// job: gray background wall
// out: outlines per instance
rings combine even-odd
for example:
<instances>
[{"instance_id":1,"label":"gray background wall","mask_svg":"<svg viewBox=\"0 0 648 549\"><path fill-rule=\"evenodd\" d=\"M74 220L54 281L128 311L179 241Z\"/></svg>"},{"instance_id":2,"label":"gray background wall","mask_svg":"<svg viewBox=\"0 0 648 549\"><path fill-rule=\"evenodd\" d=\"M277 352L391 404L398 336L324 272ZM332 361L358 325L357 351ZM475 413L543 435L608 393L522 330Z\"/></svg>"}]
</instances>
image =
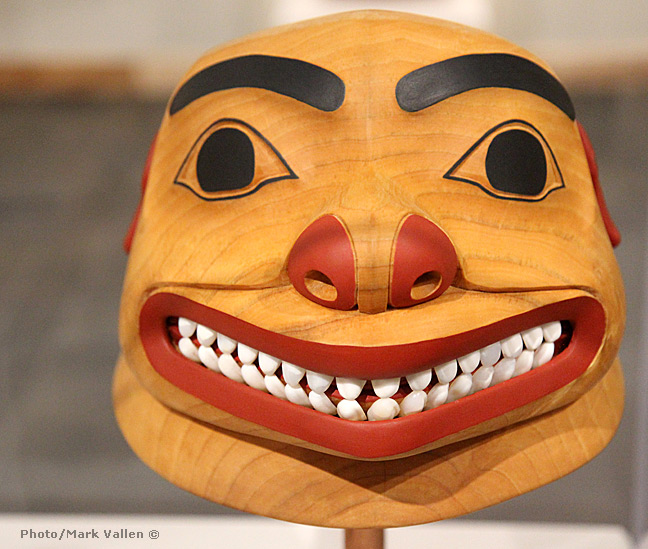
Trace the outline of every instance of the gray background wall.
<instances>
[{"instance_id":1,"label":"gray background wall","mask_svg":"<svg viewBox=\"0 0 648 549\"><path fill-rule=\"evenodd\" d=\"M170 88L200 52L225 40L262 27L282 10L274 2L194 2L191 7L179 2L107 2L7 0L0 5L0 60L7 61L123 60L141 68L144 93L118 98L0 97L0 229L4 235L0 265L0 340L3 346L0 369L0 512L35 512L234 513L185 493L153 474L133 456L115 426L110 399L111 374L117 354L117 310L125 260L120 243L137 201L139 179L148 144L158 126ZM591 87L575 77L573 95L579 119L588 130L598 155L602 181L610 209L625 239L616 253L628 288L628 326L621 353L627 381L627 408L617 437L598 458L564 479L519 498L470 516L483 519L593 522L622 524L638 536L648 529L648 465L645 454L648 425L648 378L641 358L648 352L646 341L646 201L648 90L637 74ZM648 37L648 3L632 1L554 1L542 2L493 0L484 12L483 25L534 50L555 66L568 72L576 65L597 66L605 59L645 63ZM394 9L406 9L406 2L393 1Z\"/></svg>"}]
</instances>

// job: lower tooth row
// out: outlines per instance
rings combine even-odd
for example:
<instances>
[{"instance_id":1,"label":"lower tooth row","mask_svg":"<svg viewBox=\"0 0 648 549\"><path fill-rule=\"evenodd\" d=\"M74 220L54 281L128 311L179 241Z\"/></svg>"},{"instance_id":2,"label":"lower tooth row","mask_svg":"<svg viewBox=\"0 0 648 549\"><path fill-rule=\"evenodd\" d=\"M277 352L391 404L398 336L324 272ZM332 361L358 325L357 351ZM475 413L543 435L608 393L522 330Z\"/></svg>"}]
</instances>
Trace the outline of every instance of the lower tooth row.
<instances>
[{"instance_id":1,"label":"lower tooth row","mask_svg":"<svg viewBox=\"0 0 648 549\"><path fill-rule=\"evenodd\" d=\"M342 399L336 405L325 393L333 383L335 377L311 371L254 349L186 318L178 318L178 327L181 337L177 344L178 350L187 358L240 383L271 394L281 399L328 414L355 421L375 421L392 419L438 407L525 373L548 362L554 355L554 343L561 335L561 322L554 322L522 332L457 359L405 377L411 392L398 402L393 397L401 387L401 378L378 379L369 381L373 391L378 398L365 410L357 401L368 381L359 379L339 377L335 378L337 389ZM304 377L309 391L302 386ZM281 378L276 374L281 366ZM433 384L433 370L437 381ZM214 343L220 352L215 352ZM193 342L196 337L198 345Z\"/></svg>"}]
</instances>

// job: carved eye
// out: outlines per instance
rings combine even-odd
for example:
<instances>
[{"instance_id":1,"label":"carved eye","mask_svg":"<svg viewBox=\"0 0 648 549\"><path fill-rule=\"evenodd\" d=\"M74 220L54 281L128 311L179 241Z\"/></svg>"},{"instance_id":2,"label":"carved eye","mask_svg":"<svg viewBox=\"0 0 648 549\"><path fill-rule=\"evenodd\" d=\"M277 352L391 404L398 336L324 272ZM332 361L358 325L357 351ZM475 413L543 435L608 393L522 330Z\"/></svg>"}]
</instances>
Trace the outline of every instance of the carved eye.
<instances>
[{"instance_id":1,"label":"carved eye","mask_svg":"<svg viewBox=\"0 0 648 549\"><path fill-rule=\"evenodd\" d=\"M202 199L209 201L224 200L244 197L255 192L268 183L284 179L293 179L297 177L279 153L262 134L249 125L239 120L223 119L211 125L195 142L184 161L175 179L176 184L186 187Z\"/></svg>"},{"instance_id":2,"label":"carved eye","mask_svg":"<svg viewBox=\"0 0 648 549\"><path fill-rule=\"evenodd\" d=\"M564 182L554 155L546 140L538 130L528 123L521 120L510 120L491 129L478 140L443 176L447 179L466 182L477 186L492 196L502 199L528 201L538 201L543 199L554 190L564 187Z\"/></svg>"}]
</instances>

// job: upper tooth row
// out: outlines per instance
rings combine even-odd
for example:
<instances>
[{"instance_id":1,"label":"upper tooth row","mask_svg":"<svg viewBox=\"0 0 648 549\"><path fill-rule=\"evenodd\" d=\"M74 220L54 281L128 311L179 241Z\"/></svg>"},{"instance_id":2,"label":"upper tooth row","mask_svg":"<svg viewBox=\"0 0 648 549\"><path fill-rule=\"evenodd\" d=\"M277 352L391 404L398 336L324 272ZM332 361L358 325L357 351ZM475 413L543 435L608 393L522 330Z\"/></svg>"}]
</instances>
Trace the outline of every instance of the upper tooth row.
<instances>
[{"instance_id":1,"label":"upper tooth row","mask_svg":"<svg viewBox=\"0 0 648 549\"><path fill-rule=\"evenodd\" d=\"M350 420L385 420L430 409L502 382L546 363L553 357L555 341L560 337L562 330L560 322L556 321L521 332L461 357L429 369L405 376L411 392L399 403L393 399L401 384L401 377L369 380L377 399L365 413L357 400L368 380L342 377L335 377L338 392L344 398L336 406L325 393L333 382L334 376L311 371L304 368L259 351L189 319L180 317L177 322L181 337L177 346L184 356L232 379L291 402ZM304 376L310 390L308 394L301 385ZM218 356L212 346L215 342L222 355ZM433 369L438 382L431 386ZM283 381L276 373L281 365ZM242 366L231 356L235 351ZM196 346L191 338L195 335L200 345Z\"/></svg>"}]
</instances>

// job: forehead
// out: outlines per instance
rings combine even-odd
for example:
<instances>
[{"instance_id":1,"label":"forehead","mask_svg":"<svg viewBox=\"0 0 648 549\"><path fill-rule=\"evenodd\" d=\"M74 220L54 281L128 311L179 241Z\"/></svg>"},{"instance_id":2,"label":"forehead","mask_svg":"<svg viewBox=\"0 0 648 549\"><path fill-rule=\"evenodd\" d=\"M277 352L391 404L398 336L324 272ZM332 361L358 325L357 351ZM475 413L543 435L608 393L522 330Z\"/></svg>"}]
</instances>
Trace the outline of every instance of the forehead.
<instances>
[{"instance_id":1,"label":"forehead","mask_svg":"<svg viewBox=\"0 0 648 549\"><path fill-rule=\"evenodd\" d=\"M529 59L546 69L543 63L520 48L500 38L481 31L444 21L408 15L379 12L359 12L344 17L322 18L299 25L274 29L226 45L208 53L194 65L181 84L190 79L192 75L214 64L240 56L260 54L297 59L311 63L333 72L342 79L352 94L364 85L375 88L385 85L394 88L398 80L407 73L423 66L461 55L479 53L508 53Z\"/></svg>"}]
</instances>

